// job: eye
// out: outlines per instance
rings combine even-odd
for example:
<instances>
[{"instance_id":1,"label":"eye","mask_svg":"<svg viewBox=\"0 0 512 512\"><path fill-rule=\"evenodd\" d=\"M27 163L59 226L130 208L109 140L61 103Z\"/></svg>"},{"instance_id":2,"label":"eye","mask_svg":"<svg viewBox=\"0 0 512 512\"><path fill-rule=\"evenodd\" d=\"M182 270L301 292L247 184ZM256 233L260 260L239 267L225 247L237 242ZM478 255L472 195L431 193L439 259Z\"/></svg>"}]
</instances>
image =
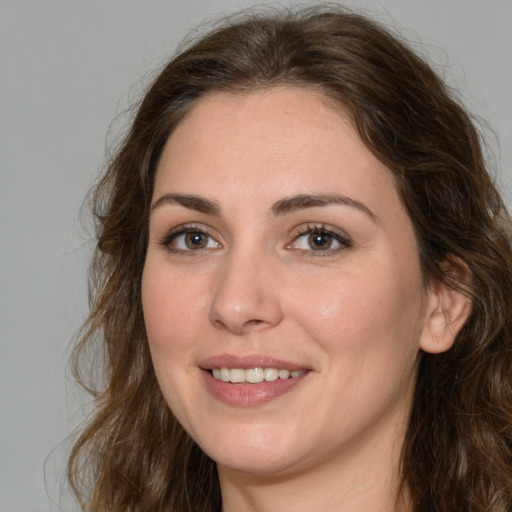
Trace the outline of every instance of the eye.
<instances>
[{"instance_id":1,"label":"eye","mask_svg":"<svg viewBox=\"0 0 512 512\"><path fill-rule=\"evenodd\" d=\"M297 235L292 243L287 247L290 248L297 249L303 251L328 252L335 252L349 247L352 245L349 239L324 226L307 226Z\"/></svg>"},{"instance_id":2,"label":"eye","mask_svg":"<svg viewBox=\"0 0 512 512\"><path fill-rule=\"evenodd\" d=\"M204 230L193 226L186 227L181 227L168 233L160 243L172 252L186 252L220 248L222 245L215 240Z\"/></svg>"}]
</instances>

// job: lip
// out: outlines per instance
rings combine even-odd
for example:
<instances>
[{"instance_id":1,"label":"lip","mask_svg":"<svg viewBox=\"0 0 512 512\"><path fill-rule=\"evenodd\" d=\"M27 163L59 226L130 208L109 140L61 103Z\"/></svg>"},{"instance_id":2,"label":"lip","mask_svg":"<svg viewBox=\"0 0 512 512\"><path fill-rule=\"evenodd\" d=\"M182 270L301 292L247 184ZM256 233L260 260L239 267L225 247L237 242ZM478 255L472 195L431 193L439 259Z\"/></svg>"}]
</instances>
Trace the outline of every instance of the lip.
<instances>
[{"instance_id":1,"label":"lip","mask_svg":"<svg viewBox=\"0 0 512 512\"><path fill-rule=\"evenodd\" d=\"M284 369L292 371L309 370L311 369L305 366L265 356L261 355L238 356L226 354L211 357L200 362L199 367L204 370L210 370L214 368L233 368L248 369L257 367L268 368L274 368L279 370Z\"/></svg>"},{"instance_id":2,"label":"lip","mask_svg":"<svg viewBox=\"0 0 512 512\"><path fill-rule=\"evenodd\" d=\"M199 365L208 392L217 400L231 406L246 408L256 407L269 402L291 391L303 382L311 372L307 367L277 359L259 355L249 356L219 355L204 360ZM214 368L223 368L233 368L248 369L256 367L283 369L294 371L306 370L305 373L296 378L280 379L273 381L266 381L259 383L235 383L225 382L214 378L210 372Z\"/></svg>"}]
</instances>

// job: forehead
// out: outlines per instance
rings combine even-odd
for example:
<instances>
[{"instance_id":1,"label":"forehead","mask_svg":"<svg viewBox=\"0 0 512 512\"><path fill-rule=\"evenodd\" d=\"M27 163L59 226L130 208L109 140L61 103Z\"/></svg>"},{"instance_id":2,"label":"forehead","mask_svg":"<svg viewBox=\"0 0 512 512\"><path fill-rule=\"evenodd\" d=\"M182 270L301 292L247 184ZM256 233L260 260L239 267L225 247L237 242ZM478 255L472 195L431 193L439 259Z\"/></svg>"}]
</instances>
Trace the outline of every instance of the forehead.
<instances>
[{"instance_id":1,"label":"forehead","mask_svg":"<svg viewBox=\"0 0 512 512\"><path fill-rule=\"evenodd\" d=\"M379 203L379 196L399 201L393 177L388 168L373 155L360 138L348 114L317 91L299 87L277 87L240 94L218 92L207 95L196 104L171 135L165 146L157 172L155 192L178 192L208 195L214 191L227 197L230 191L238 197L246 195L254 200L254 190L265 192L275 200L287 195L318 193L340 193L364 196Z\"/></svg>"}]
</instances>

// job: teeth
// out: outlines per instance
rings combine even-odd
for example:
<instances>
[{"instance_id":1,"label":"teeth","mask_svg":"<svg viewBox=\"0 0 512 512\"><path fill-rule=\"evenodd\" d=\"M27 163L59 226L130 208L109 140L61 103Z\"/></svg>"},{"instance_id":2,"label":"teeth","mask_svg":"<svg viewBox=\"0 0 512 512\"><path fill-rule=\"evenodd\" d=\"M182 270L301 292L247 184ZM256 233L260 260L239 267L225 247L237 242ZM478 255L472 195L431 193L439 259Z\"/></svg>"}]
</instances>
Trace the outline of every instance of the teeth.
<instances>
[{"instance_id":1,"label":"teeth","mask_svg":"<svg viewBox=\"0 0 512 512\"><path fill-rule=\"evenodd\" d=\"M265 368L264 371L264 380L267 381L274 381L278 379L279 377L279 371L273 368Z\"/></svg>"},{"instance_id":2,"label":"teeth","mask_svg":"<svg viewBox=\"0 0 512 512\"><path fill-rule=\"evenodd\" d=\"M263 382L264 378L264 371L262 368L256 367L257 368L249 369L245 370L245 381L251 383L258 383ZM231 370L231 372L240 371L244 372L242 370Z\"/></svg>"},{"instance_id":3,"label":"teeth","mask_svg":"<svg viewBox=\"0 0 512 512\"><path fill-rule=\"evenodd\" d=\"M292 371L282 369L255 367L250 369L226 368L215 368L211 370L214 378L225 382L238 383L260 383L264 381L269 382L279 379L283 379L296 378L304 374L306 370Z\"/></svg>"},{"instance_id":4,"label":"teeth","mask_svg":"<svg viewBox=\"0 0 512 512\"><path fill-rule=\"evenodd\" d=\"M230 382L236 383L240 383L244 382L247 378L246 373L246 371L242 369L232 369L230 370L229 371L229 378Z\"/></svg>"}]
</instances>

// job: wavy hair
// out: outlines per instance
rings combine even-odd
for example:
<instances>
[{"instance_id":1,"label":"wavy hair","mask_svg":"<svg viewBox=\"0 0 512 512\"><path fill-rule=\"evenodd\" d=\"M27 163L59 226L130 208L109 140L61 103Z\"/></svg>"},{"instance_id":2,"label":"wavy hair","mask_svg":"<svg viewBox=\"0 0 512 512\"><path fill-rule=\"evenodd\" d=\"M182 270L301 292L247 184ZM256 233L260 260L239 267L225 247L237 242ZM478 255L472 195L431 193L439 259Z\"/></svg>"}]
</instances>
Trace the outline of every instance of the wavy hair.
<instances>
[{"instance_id":1,"label":"wavy hair","mask_svg":"<svg viewBox=\"0 0 512 512\"><path fill-rule=\"evenodd\" d=\"M512 291L512 252L508 234L510 219L484 163L480 138L471 119L434 71L397 36L372 20L339 7L318 7L297 11L247 12L225 20L181 49L160 72L141 101L130 128L94 191L92 203L98 242L91 268L91 312L79 338L72 360L76 378L94 397L95 411L75 443L68 464L68 480L84 510L98 512L176 512L221 511L221 495L215 463L202 452L174 418L159 390L150 357L141 308L141 279L148 237L148 216L157 161L169 136L198 100L211 91L239 92L285 84L319 89L334 105L348 113L366 146L394 173L396 184L415 229L425 281L440 280L472 298L472 314L449 351L439 355L421 354L411 415L403 447L401 472L416 512L504 512L512 510L512 318L510 310ZM465 282L442 266L448 257L465 263L472 273L471 282Z\"/></svg>"}]
</instances>

